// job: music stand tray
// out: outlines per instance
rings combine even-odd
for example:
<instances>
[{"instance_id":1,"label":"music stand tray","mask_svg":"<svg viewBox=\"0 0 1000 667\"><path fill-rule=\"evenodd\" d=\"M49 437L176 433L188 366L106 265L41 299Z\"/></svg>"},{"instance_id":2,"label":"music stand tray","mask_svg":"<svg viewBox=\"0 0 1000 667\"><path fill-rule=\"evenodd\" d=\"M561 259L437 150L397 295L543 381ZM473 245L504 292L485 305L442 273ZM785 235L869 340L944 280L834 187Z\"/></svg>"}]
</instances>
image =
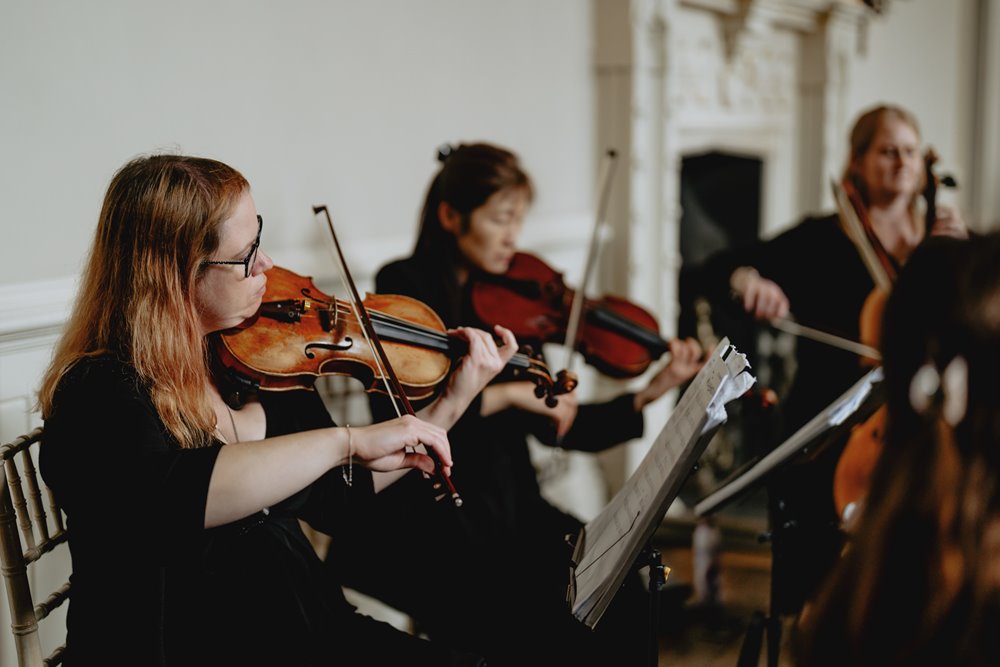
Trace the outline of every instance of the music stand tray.
<instances>
[{"instance_id":1,"label":"music stand tray","mask_svg":"<svg viewBox=\"0 0 1000 667\"><path fill-rule=\"evenodd\" d=\"M746 357L723 339L681 397L661 431L637 469L601 513L581 528L575 540L567 598L575 617L591 628L595 627L629 572L640 560L657 527L716 431L727 419L725 404L745 393L755 382Z\"/></svg>"},{"instance_id":2,"label":"music stand tray","mask_svg":"<svg viewBox=\"0 0 1000 667\"><path fill-rule=\"evenodd\" d=\"M835 441L847 430L868 418L884 401L882 385L883 371L881 367L877 367L866 374L849 389L803 426L784 442L740 474L698 502L693 510L697 516L703 517L713 513L743 493L755 487L778 468L799 457L818 454Z\"/></svg>"}]
</instances>

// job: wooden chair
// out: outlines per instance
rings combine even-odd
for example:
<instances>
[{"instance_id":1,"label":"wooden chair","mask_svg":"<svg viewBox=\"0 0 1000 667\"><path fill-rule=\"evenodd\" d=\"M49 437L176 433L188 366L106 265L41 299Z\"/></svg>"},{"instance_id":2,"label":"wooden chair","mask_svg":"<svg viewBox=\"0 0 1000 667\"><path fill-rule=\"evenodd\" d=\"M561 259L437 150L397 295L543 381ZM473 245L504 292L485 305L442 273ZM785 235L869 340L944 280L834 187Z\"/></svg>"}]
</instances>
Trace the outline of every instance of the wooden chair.
<instances>
[{"instance_id":1,"label":"wooden chair","mask_svg":"<svg viewBox=\"0 0 1000 667\"><path fill-rule=\"evenodd\" d=\"M37 603L30 587L27 565L37 561L67 539L62 512L58 507L50 490L45 488L54 531L51 536L41 493L42 488L31 453L32 446L40 442L43 436L43 428L39 428L0 447L4 483L0 485L0 557L12 622L11 626L20 667L37 667L61 664L64 645L57 648L48 657L43 659L37 624L68 598L70 586L68 581L41 602ZM19 472L17 458L21 462Z\"/></svg>"}]
</instances>

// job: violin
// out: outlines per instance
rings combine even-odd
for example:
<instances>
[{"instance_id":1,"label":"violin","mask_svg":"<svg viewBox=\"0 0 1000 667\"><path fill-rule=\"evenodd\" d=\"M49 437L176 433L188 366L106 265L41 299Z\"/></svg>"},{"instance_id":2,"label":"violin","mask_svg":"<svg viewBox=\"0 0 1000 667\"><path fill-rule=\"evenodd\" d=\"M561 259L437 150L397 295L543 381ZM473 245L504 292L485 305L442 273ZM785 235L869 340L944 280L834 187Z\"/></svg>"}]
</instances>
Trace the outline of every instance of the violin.
<instances>
[{"instance_id":1,"label":"violin","mask_svg":"<svg viewBox=\"0 0 1000 667\"><path fill-rule=\"evenodd\" d=\"M853 505L867 494L874 469L881 451L887 420L887 410L884 404L864 422L853 430L841 454L835 471L833 492L836 511L841 518L845 518ZM876 287L866 300L861 314L860 327L862 343L876 347L880 344L882 316L895 275L887 254L874 236L870 234L874 253L878 255L889 279L888 285L882 284L876 278ZM926 206L924 217L924 239L929 237L936 219L936 195L938 184L954 188L957 184L953 176L937 176L932 168L939 158L931 148L924 155L925 183L922 193ZM855 210L864 211L860 198L851 196Z\"/></svg>"},{"instance_id":2,"label":"violin","mask_svg":"<svg viewBox=\"0 0 1000 667\"><path fill-rule=\"evenodd\" d=\"M218 334L215 347L217 359L235 385L250 390L287 390L299 388L312 389L316 379L324 375L350 376L360 380L368 391L385 391L379 366L350 304L321 292L309 278L275 265L267 274L268 279L261 305L256 315L239 327ZM368 294L363 302L407 399L428 398L449 374L453 359L460 357L468 348L463 339L448 335L444 324L431 308L418 300L406 296ZM544 362L518 352L507 365L515 375L533 381L536 395L549 399L572 390L574 381L564 376L554 380Z\"/></svg>"},{"instance_id":3,"label":"violin","mask_svg":"<svg viewBox=\"0 0 1000 667\"><path fill-rule=\"evenodd\" d=\"M497 323L511 330L518 338L542 342L561 342L566 335L568 319L575 293L565 282L561 274L534 255L520 252L515 254L507 272L502 275L484 274L476 278L471 291L472 307L481 321ZM605 374L617 378L628 378L640 375L656 360L669 350L669 343L660 336L657 318L641 307L620 297L605 296L599 299L585 298L576 347L587 362Z\"/></svg>"}]
</instances>

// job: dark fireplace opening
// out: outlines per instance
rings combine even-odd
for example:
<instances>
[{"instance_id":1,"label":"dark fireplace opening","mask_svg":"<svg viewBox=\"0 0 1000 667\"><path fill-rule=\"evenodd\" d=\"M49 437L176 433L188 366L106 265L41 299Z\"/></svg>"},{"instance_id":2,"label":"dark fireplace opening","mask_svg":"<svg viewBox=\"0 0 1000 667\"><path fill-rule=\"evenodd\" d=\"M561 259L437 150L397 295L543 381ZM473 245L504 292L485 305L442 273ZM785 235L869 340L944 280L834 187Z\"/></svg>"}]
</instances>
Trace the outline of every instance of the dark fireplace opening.
<instances>
[{"instance_id":1,"label":"dark fireplace opening","mask_svg":"<svg viewBox=\"0 0 1000 667\"><path fill-rule=\"evenodd\" d=\"M784 357L772 355L774 337L744 313L740 304L716 278L713 285L707 284L702 265L709 258L721 252L754 242L760 235L763 161L759 158L714 151L685 157L681 169L681 202L680 247L682 266L679 276L679 335L696 337L705 345L726 335L739 351L747 355L757 380L756 392L728 405L729 420L710 445L697 474L685 487L682 497L687 502L695 502L717 488L773 446L778 427L776 409L764 403L767 395L760 392L786 373ZM758 491L725 512L762 517L765 494Z\"/></svg>"}]
</instances>

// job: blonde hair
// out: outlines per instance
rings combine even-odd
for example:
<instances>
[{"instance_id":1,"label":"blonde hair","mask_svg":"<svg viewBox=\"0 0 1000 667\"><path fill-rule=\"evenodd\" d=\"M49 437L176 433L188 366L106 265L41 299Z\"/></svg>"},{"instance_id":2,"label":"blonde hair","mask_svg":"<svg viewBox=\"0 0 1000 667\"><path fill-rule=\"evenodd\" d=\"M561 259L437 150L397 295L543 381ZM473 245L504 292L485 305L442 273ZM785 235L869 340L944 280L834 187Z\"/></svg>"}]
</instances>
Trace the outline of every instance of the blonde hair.
<instances>
[{"instance_id":1,"label":"blonde hair","mask_svg":"<svg viewBox=\"0 0 1000 667\"><path fill-rule=\"evenodd\" d=\"M876 135L888 120L898 120L911 127L919 139L920 133L918 121L912 113L901 107L890 105L881 105L864 112L855 122L849 135L850 152L842 177L844 181L849 181L867 204L869 199L868 189L857 168L863 158L870 148ZM924 175L922 174L910 203L911 208L915 210L924 186Z\"/></svg>"},{"instance_id":2,"label":"blonde hair","mask_svg":"<svg viewBox=\"0 0 1000 667\"><path fill-rule=\"evenodd\" d=\"M51 414L57 385L70 368L84 357L109 355L134 368L166 427L183 448L208 445L216 419L207 399L205 384L209 374L208 354L194 298L202 263L219 247L219 227L232 213L249 184L239 172L223 163L203 158L172 155L155 155L136 158L122 167L112 179L105 196L93 244L73 310L39 390L38 402L45 419Z\"/></svg>"}]
</instances>

